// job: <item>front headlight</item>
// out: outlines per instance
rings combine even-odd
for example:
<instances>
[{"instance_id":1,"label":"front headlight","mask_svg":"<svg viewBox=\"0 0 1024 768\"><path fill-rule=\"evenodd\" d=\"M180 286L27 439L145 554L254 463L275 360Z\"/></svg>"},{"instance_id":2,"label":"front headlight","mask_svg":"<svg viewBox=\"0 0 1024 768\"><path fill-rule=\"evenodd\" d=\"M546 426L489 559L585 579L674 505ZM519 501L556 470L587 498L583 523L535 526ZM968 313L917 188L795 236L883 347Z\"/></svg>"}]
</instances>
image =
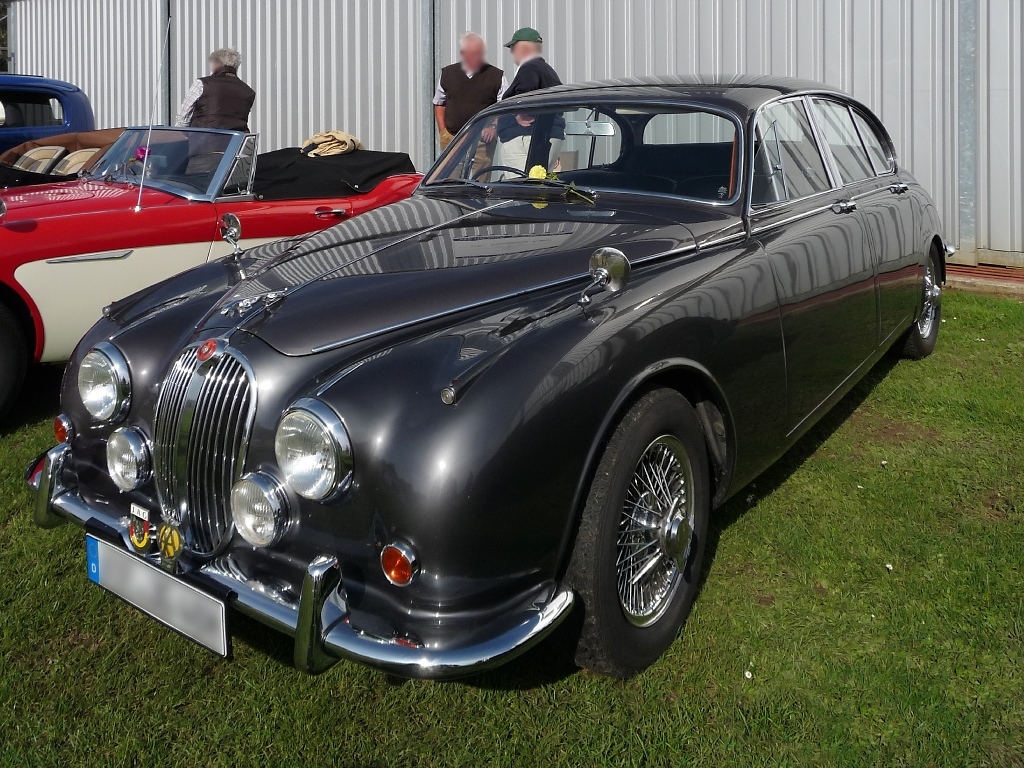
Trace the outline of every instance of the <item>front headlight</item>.
<instances>
[{"instance_id":1,"label":"front headlight","mask_svg":"<svg viewBox=\"0 0 1024 768\"><path fill-rule=\"evenodd\" d=\"M102 421L110 421L120 417L126 413L130 396L130 375L127 362L121 353L111 344L103 342L86 354L80 365L78 373L78 386L81 399L87 411L96 419Z\"/></svg>"},{"instance_id":2,"label":"front headlight","mask_svg":"<svg viewBox=\"0 0 1024 768\"><path fill-rule=\"evenodd\" d=\"M284 491L274 479L265 474L257 472L245 475L233 486L231 494L231 512L236 528L241 536L249 543L258 547L267 547L276 542L286 529L288 520L286 495Z\"/></svg>"},{"instance_id":3,"label":"front headlight","mask_svg":"<svg viewBox=\"0 0 1024 768\"><path fill-rule=\"evenodd\" d=\"M149 479L151 463L149 448L143 436L135 429L120 428L114 431L108 439L106 449L108 472L116 487L126 492L133 490Z\"/></svg>"},{"instance_id":4,"label":"front headlight","mask_svg":"<svg viewBox=\"0 0 1024 768\"><path fill-rule=\"evenodd\" d=\"M278 464L287 483L298 494L308 499L324 500L345 489L350 484L353 468L352 450L348 434L341 420L331 409L319 400L301 399L286 412L279 424L275 439L275 451Z\"/></svg>"}]
</instances>

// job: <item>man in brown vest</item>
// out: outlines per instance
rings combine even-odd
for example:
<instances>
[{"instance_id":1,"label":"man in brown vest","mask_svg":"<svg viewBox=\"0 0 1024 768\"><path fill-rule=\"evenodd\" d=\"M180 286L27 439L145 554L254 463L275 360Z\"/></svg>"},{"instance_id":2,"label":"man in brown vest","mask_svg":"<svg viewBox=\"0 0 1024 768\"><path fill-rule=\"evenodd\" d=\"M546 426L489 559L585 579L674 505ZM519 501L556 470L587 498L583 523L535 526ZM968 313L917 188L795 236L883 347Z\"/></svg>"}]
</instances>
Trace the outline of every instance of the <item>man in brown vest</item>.
<instances>
[{"instance_id":1,"label":"man in brown vest","mask_svg":"<svg viewBox=\"0 0 1024 768\"><path fill-rule=\"evenodd\" d=\"M240 53L231 49L218 49L209 56L211 75L198 79L193 83L181 105L175 122L175 126L202 128L213 128L248 132L248 118L255 100L255 92L237 76L237 71L241 61Z\"/></svg>"},{"instance_id":2,"label":"man in brown vest","mask_svg":"<svg viewBox=\"0 0 1024 768\"><path fill-rule=\"evenodd\" d=\"M468 32L460 38L460 61L443 68L433 100L435 117L440 139L440 146L443 151L456 134L477 112L499 101L508 84L502 70L487 63L485 57L485 44L481 36L472 32ZM488 164L493 156L496 136L496 127L490 126L483 131L477 153L477 167Z\"/></svg>"}]
</instances>

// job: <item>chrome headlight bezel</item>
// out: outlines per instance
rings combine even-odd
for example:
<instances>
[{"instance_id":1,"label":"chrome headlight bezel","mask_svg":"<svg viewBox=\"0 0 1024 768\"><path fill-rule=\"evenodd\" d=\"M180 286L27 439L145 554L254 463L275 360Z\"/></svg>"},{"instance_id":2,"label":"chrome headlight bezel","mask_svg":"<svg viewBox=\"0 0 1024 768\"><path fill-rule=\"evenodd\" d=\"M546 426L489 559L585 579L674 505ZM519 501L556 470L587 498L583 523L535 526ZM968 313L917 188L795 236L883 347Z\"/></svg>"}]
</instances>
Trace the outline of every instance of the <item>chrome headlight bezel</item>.
<instances>
[{"instance_id":1,"label":"chrome headlight bezel","mask_svg":"<svg viewBox=\"0 0 1024 768\"><path fill-rule=\"evenodd\" d=\"M354 468L353 453L349 434L340 416L327 404L315 398L301 398L283 413L275 433L274 444L277 463L286 484L296 493L304 498L322 502L336 499L351 486ZM320 430L333 455L333 474L323 486L323 490L312 491L310 484L302 485L297 482L293 464L283 449L282 429L289 418L298 415L306 419Z\"/></svg>"},{"instance_id":2,"label":"chrome headlight bezel","mask_svg":"<svg viewBox=\"0 0 1024 768\"><path fill-rule=\"evenodd\" d=\"M147 440L137 428L124 427L116 429L108 438L106 446L107 472L114 484L123 492L129 492L135 490L148 481L152 474L152 463L151 452ZM114 469L114 464L111 452L117 441L121 440L125 443L124 447L136 462L137 471L135 480L130 482L125 474Z\"/></svg>"},{"instance_id":3,"label":"chrome headlight bezel","mask_svg":"<svg viewBox=\"0 0 1024 768\"><path fill-rule=\"evenodd\" d=\"M288 497L285 488L277 479L263 472L251 472L242 476L232 487L229 504L234 528L245 541L254 547L263 548L269 547L279 542L289 528L290 520ZM273 516L273 535L260 539L255 536L251 527L244 524L241 511L238 507L236 493L245 483L254 486L268 506Z\"/></svg>"},{"instance_id":4,"label":"chrome headlight bezel","mask_svg":"<svg viewBox=\"0 0 1024 768\"><path fill-rule=\"evenodd\" d=\"M83 406L94 420L104 423L111 423L122 419L129 411L131 396L131 374L126 358L114 345L108 342L101 342L92 348L79 362L77 381L78 394ZM113 391L113 401L111 407L98 410L90 407L82 375L90 358L97 361L106 369L110 380L106 383Z\"/></svg>"}]
</instances>

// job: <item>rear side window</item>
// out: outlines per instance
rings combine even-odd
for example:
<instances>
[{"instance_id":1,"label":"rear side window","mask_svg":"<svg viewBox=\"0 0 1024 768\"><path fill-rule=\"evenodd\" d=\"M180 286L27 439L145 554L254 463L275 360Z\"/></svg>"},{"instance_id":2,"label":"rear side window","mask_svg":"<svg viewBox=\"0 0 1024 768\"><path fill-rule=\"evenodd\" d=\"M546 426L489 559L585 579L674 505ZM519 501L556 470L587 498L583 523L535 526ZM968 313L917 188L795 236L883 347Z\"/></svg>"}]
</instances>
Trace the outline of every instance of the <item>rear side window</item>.
<instances>
[{"instance_id":1,"label":"rear side window","mask_svg":"<svg viewBox=\"0 0 1024 768\"><path fill-rule=\"evenodd\" d=\"M9 128L51 126L59 126L63 124L63 113L59 102L48 95L23 91L0 91L0 112L3 118L0 128Z\"/></svg>"},{"instance_id":2,"label":"rear side window","mask_svg":"<svg viewBox=\"0 0 1024 768\"><path fill-rule=\"evenodd\" d=\"M874 126L866 117L856 110L853 110L854 118L875 170L878 175L890 172L894 169L894 161L887 142L879 134Z\"/></svg>"},{"instance_id":3,"label":"rear side window","mask_svg":"<svg viewBox=\"0 0 1024 768\"><path fill-rule=\"evenodd\" d=\"M847 184L872 178L875 174L866 150L855 127L851 113L846 105L834 101L815 99L812 102L818 124L835 162L842 182Z\"/></svg>"},{"instance_id":4,"label":"rear side window","mask_svg":"<svg viewBox=\"0 0 1024 768\"><path fill-rule=\"evenodd\" d=\"M751 201L754 206L769 204L797 199L828 190L831 185L802 101L789 101L769 107L760 113L755 123L754 174Z\"/></svg>"}]
</instances>

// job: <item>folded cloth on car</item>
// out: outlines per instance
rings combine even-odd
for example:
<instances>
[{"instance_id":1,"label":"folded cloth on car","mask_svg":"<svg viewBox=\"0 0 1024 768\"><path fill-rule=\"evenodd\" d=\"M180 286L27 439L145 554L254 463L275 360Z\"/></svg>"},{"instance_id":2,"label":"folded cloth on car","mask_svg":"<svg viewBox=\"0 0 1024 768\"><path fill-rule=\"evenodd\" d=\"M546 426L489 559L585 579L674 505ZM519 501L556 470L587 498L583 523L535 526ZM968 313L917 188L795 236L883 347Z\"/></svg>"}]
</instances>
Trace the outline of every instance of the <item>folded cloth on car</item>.
<instances>
[{"instance_id":1,"label":"folded cloth on car","mask_svg":"<svg viewBox=\"0 0 1024 768\"><path fill-rule=\"evenodd\" d=\"M341 197L369 192L382 180L390 175L415 172L415 168L408 155L404 153L363 150L348 154L323 157L310 157L297 148L286 148L259 155L257 160L253 194L259 199L268 200L303 199Z\"/></svg>"},{"instance_id":2,"label":"folded cloth on car","mask_svg":"<svg viewBox=\"0 0 1024 768\"><path fill-rule=\"evenodd\" d=\"M321 157L351 153L357 149L361 150L365 148L356 137L346 132L337 129L318 133L305 141L302 146L302 152L312 157Z\"/></svg>"}]
</instances>

